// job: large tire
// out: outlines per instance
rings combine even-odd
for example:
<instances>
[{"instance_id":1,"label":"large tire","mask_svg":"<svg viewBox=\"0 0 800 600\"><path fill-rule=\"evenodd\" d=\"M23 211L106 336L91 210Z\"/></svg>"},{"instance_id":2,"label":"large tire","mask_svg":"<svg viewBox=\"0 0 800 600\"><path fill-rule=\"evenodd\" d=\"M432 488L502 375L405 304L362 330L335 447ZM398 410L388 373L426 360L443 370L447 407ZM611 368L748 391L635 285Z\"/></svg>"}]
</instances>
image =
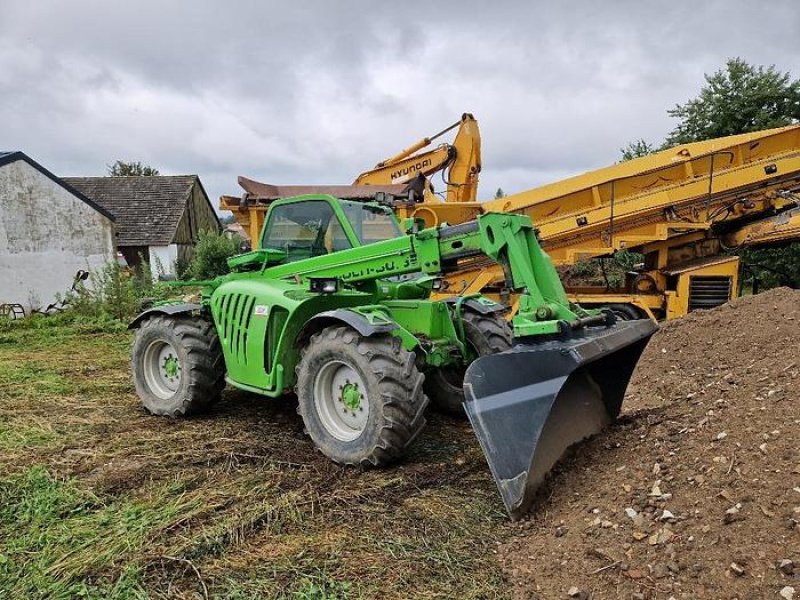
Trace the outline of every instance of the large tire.
<instances>
[{"instance_id":1,"label":"large tire","mask_svg":"<svg viewBox=\"0 0 800 600\"><path fill-rule=\"evenodd\" d=\"M466 341L472 352L479 357L504 351L512 347L512 331L506 319L499 313L483 314L467 311L463 314L464 330ZM464 415L463 403L464 399L463 383L466 367L447 367L434 370L426 375L426 392L431 399L433 407L440 412L456 416Z\"/></svg>"},{"instance_id":2,"label":"large tire","mask_svg":"<svg viewBox=\"0 0 800 600\"><path fill-rule=\"evenodd\" d=\"M296 370L297 378L298 413L302 416L307 433L321 452L337 463L368 467L385 465L401 456L425 425L424 412L428 402L423 392L424 377L416 368L415 355L403 349L399 339L388 335L365 337L345 326L331 326L313 335L303 351L301 360Z\"/></svg>"},{"instance_id":3,"label":"large tire","mask_svg":"<svg viewBox=\"0 0 800 600\"><path fill-rule=\"evenodd\" d=\"M172 417L180 417L201 412L220 398L225 385L225 364L220 342L213 324L204 319L191 317L158 315L144 321L137 330L132 352L132 363L135 388L145 408L153 414Z\"/></svg>"},{"instance_id":4,"label":"large tire","mask_svg":"<svg viewBox=\"0 0 800 600\"><path fill-rule=\"evenodd\" d=\"M616 303L605 305L600 305L599 308L604 308L610 310L615 315L618 320L625 321L637 320L638 319L647 318L637 307L631 304Z\"/></svg>"}]
</instances>

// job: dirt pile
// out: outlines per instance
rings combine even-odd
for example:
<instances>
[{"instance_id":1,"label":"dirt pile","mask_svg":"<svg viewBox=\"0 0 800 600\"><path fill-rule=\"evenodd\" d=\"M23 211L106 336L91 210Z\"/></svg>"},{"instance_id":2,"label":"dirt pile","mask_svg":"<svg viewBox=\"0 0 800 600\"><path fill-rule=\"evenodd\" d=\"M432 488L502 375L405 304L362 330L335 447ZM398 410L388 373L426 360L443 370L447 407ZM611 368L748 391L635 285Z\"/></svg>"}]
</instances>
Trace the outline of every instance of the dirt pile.
<instances>
[{"instance_id":1,"label":"dirt pile","mask_svg":"<svg viewBox=\"0 0 800 600\"><path fill-rule=\"evenodd\" d=\"M626 401L625 415L611 430L587 442L563 464L548 483L531 518L512 526L518 530L498 551L516 598L648 598L775 598L800 597L800 305L800 291L778 289L662 325L638 367Z\"/></svg>"}]
</instances>

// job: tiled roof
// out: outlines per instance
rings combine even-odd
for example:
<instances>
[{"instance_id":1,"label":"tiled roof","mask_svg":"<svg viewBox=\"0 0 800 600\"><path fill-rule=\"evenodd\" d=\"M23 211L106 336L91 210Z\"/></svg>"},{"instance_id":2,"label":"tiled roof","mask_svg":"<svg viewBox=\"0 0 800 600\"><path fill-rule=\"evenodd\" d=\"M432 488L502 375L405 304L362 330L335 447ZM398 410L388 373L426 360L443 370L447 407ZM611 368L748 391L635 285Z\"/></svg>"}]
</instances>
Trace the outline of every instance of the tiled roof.
<instances>
[{"instance_id":1,"label":"tiled roof","mask_svg":"<svg viewBox=\"0 0 800 600\"><path fill-rule=\"evenodd\" d=\"M173 242L178 225L185 210L194 185L200 179L195 175L183 176L136 176L114 177L66 177L62 178L67 184L75 188L116 216L117 243L121 246L137 246L168 245Z\"/></svg>"}]
</instances>

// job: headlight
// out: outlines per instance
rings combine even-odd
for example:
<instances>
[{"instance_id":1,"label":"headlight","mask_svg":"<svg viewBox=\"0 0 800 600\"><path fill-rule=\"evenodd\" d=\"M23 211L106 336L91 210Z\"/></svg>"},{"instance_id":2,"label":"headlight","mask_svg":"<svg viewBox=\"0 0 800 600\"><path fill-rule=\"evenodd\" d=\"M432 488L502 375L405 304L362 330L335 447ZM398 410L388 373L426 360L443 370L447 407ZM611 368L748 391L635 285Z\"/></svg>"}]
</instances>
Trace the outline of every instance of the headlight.
<instances>
[{"instance_id":1,"label":"headlight","mask_svg":"<svg viewBox=\"0 0 800 600\"><path fill-rule=\"evenodd\" d=\"M334 278L309 278L309 289L312 293L329 294L336 293L338 290L338 279Z\"/></svg>"}]
</instances>

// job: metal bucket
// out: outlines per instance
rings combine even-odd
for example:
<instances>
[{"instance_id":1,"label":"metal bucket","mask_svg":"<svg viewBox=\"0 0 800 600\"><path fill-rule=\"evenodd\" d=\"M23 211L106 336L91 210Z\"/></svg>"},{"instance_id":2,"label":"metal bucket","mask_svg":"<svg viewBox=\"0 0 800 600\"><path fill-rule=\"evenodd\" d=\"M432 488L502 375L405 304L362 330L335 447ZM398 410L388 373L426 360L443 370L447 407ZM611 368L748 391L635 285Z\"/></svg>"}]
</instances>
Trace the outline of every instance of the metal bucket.
<instances>
[{"instance_id":1,"label":"metal bucket","mask_svg":"<svg viewBox=\"0 0 800 600\"><path fill-rule=\"evenodd\" d=\"M529 511L537 489L547 473L570 446L600 431L618 417L628 383L641 354L657 326L650 320L619 322L611 327L587 328L568 337L538 342L521 341L508 351L478 358L467 369L464 382L466 412L478 438L511 519L519 519Z\"/></svg>"}]
</instances>

